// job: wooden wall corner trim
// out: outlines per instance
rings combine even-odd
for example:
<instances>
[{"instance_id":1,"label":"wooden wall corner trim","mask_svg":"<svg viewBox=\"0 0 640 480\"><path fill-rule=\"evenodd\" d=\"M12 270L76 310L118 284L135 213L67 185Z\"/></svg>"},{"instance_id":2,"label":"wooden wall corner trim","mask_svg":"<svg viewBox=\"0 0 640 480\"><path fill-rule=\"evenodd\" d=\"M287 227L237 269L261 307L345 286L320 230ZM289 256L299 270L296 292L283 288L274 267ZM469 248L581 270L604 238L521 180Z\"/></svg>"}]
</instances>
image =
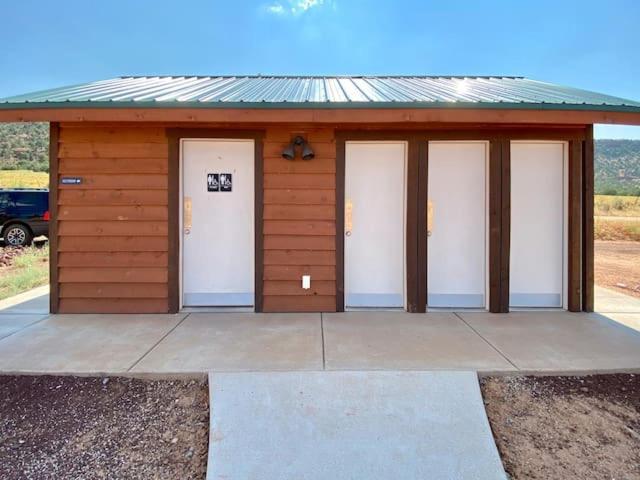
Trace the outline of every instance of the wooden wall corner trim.
<instances>
[{"instance_id":1,"label":"wooden wall corner trim","mask_svg":"<svg viewBox=\"0 0 640 480\"><path fill-rule=\"evenodd\" d=\"M589 125L586 129L585 139L583 143L582 194L583 207L582 226L582 241L583 245L582 252L582 310L586 312L594 312L594 192L594 148L593 125Z\"/></svg>"},{"instance_id":2,"label":"wooden wall corner trim","mask_svg":"<svg viewBox=\"0 0 640 480\"><path fill-rule=\"evenodd\" d=\"M263 153L264 147L263 138L260 134L254 137L254 230L255 234L254 245L255 255L254 278L254 290L255 294L254 305L255 312L259 313L263 312L264 306L263 288L264 284L264 238L263 229L264 225L263 221L264 213L264 158Z\"/></svg>"},{"instance_id":3,"label":"wooden wall corner trim","mask_svg":"<svg viewBox=\"0 0 640 480\"><path fill-rule=\"evenodd\" d=\"M582 179L582 167L583 163L582 146L582 141L572 139L569 143L568 188L568 278L567 282L568 298L568 310L572 312L578 312L582 310L582 290L581 286L582 280L582 272L581 265L583 257L582 252L582 220L583 216L582 195L583 188Z\"/></svg>"},{"instance_id":4,"label":"wooden wall corner trim","mask_svg":"<svg viewBox=\"0 0 640 480\"><path fill-rule=\"evenodd\" d=\"M50 277L50 296L49 311L53 314L58 313L59 309L59 290L58 267L58 172L59 163L58 156L59 147L60 127L59 123L50 123L49 152L49 163L50 167L49 178L49 205L50 219L49 223Z\"/></svg>"},{"instance_id":5,"label":"wooden wall corner trim","mask_svg":"<svg viewBox=\"0 0 640 480\"><path fill-rule=\"evenodd\" d=\"M168 253L169 257L168 266L168 313L178 313L180 306L180 301L179 297L180 293L179 275L180 253L180 239L181 229L179 224L180 192L180 141L179 137L169 136L168 143L168 237Z\"/></svg>"},{"instance_id":6,"label":"wooden wall corner trim","mask_svg":"<svg viewBox=\"0 0 640 480\"><path fill-rule=\"evenodd\" d=\"M345 191L345 150L346 136L336 131L336 170L335 185L336 191L335 195L336 221L335 249L336 253L336 312L343 312L345 308L344 287L344 213Z\"/></svg>"}]
</instances>

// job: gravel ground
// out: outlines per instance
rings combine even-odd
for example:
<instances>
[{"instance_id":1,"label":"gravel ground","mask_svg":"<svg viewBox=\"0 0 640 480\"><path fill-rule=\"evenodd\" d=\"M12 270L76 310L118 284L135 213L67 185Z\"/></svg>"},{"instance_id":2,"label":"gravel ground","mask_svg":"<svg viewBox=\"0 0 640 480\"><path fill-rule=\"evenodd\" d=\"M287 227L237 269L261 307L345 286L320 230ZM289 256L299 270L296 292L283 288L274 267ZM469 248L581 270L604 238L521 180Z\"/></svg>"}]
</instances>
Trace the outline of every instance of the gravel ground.
<instances>
[{"instance_id":1,"label":"gravel ground","mask_svg":"<svg viewBox=\"0 0 640 480\"><path fill-rule=\"evenodd\" d=\"M578 377L493 377L482 379L481 386L491 427L506 470L511 479L610 479L623 480L640 479L640 375L626 375L621 374Z\"/></svg>"},{"instance_id":2,"label":"gravel ground","mask_svg":"<svg viewBox=\"0 0 640 480\"><path fill-rule=\"evenodd\" d=\"M118 377L100 378L46 376L0 376L0 478L4 480L21 479L170 479L205 479L208 444L208 390L206 381L152 381Z\"/></svg>"}]
</instances>

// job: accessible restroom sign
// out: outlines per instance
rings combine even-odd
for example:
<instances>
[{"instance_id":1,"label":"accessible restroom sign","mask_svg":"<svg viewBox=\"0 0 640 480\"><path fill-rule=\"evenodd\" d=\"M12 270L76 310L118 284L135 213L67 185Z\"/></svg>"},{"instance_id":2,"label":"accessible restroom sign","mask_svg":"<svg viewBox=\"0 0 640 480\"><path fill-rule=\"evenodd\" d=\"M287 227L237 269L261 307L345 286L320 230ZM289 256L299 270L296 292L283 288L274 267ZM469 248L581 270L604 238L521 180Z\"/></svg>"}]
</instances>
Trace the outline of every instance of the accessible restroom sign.
<instances>
[{"instance_id":1,"label":"accessible restroom sign","mask_svg":"<svg viewBox=\"0 0 640 480\"><path fill-rule=\"evenodd\" d=\"M207 173L207 192L232 192L232 173Z\"/></svg>"}]
</instances>

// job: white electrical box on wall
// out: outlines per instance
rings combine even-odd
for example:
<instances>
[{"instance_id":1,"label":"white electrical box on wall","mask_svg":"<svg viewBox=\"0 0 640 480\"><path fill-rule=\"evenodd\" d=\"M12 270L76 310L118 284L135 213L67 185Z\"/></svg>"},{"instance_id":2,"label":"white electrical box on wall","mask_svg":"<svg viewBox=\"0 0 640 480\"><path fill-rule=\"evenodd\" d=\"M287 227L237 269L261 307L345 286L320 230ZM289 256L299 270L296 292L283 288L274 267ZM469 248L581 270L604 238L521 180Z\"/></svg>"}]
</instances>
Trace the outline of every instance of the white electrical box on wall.
<instances>
[{"instance_id":1,"label":"white electrical box on wall","mask_svg":"<svg viewBox=\"0 0 640 480\"><path fill-rule=\"evenodd\" d=\"M305 289L310 289L311 280L311 276L309 275L303 275L302 278L302 288Z\"/></svg>"}]
</instances>

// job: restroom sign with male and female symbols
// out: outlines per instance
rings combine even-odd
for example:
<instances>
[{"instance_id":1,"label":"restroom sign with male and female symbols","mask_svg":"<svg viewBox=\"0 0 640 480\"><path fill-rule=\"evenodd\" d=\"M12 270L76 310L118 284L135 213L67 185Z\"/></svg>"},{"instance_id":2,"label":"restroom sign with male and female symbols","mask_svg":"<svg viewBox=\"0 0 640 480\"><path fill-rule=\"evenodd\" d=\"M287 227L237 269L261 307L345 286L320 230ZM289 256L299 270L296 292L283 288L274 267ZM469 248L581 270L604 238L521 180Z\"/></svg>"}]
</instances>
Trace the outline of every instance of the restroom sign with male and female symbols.
<instances>
[{"instance_id":1,"label":"restroom sign with male and female symbols","mask_svg":"<svg viewBox=\"0 0 640 480\"><path fill-rule=\"evenodd\" d=\"M232 173L207 173L207 191L212 192L232 192Z\"/></svg>"}]
</instances>

